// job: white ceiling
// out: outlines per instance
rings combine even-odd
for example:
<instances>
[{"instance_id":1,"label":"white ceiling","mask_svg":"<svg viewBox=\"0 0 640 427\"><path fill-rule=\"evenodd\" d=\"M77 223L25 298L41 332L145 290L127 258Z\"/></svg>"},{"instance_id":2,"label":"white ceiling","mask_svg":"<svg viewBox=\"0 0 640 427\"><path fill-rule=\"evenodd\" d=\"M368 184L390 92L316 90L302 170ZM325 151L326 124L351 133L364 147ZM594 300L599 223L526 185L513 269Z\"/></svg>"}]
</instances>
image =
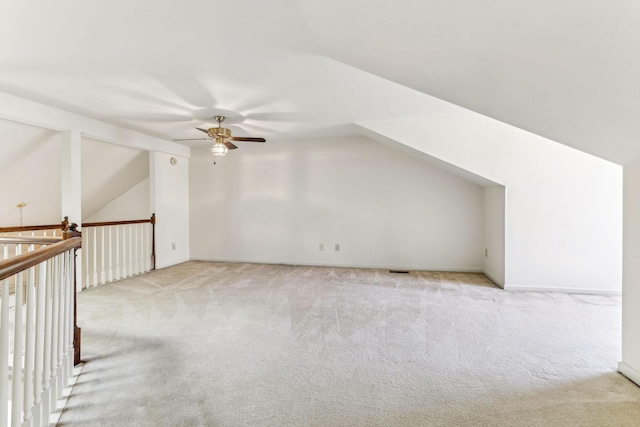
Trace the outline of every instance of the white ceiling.
<instances>
[{"instance_id":1,"label":"white ceiling","mask_svg":"<svg viewBox=\"0 0 640 427\"><path fill-rule=\"evenodd\" d=\"M0 16L0 90L5 92L168 139L199 137L193 127L213 124L212 116L220 112L235 116L234 135L291 138L339 135L354 132L353 123L413 114L413 103L396 103L383 79L370 80L370 73L392 81L396 91L430 95L621 164L640 158L640 78L640 2L633 0L594 1L432 0L325 0L321 2L300 0L174 1L137 1L83 2L60 0L50 1L4 2ZM375 108L377 91L385 92L384 105ZM448 104L425 101L431 109L446 109Z\"/></svg>"}]
</instances>

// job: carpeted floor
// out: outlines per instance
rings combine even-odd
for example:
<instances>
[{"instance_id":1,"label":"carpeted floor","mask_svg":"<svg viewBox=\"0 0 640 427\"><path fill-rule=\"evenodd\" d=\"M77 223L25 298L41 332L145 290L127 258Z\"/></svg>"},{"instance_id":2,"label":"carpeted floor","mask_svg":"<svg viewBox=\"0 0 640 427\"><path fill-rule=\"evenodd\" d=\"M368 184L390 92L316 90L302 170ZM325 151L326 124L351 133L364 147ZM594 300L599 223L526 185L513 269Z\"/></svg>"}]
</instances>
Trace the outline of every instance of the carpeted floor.
<instances>
[{"instance_id":1,"label":"carpeted floor","mask_svg":"<svg viewBox=\"0 0 640 427\"><path fill-rule=\"evenodd\" d=\"M79 321L83 334L83 358L86 363L58 425L69 426L547 426L640 426L640 388L615 371L620 357L620 297L507 292L495 287L483 275L429 272L394 274L380 270L195 262L188 263L92 289L78 295Z\"/></svg>"}]
</instances>

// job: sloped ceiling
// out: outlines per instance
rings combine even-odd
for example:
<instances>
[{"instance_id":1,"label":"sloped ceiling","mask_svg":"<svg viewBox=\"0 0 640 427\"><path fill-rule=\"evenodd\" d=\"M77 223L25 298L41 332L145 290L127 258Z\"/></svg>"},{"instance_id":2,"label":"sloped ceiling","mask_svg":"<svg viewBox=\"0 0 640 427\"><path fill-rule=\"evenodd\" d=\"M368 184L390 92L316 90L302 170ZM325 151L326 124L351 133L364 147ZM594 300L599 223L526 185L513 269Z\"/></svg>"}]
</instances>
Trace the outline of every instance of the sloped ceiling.
<instances>
[{"instance_id":1,"label":"sloped ceiling","mask_svg":"<svg viewBox=\"0 0 640 427\"><path fill-rule=\"evenodd\" d=\"M344 74L335 69L348 69L366 79L370 73L396 83L400 91L413 90L416 94L430 95L621 164L640 158L640 122L636 118L640 110L640 57L636 53L640 44L640 3L632 0L597 1L508 1L363 0L310 2L301 0L177 1L141 1L81 2L63 0L52 2L6 2L0 15L0 90L168 139L200 136L192 127L213 124L212 116L220 112L235 117L231 124L235 134L289 139L356 133L353 122L379 120L380 112L370 107L372 96L385 85L383 79L355 90L345 90ZM385 117L413 114L410 107L394 110L394 102L385 103ZM448 108L446 103L432 103L435 110Z\"/></svg>"},{"instance_id":2,"label":"sloped ceiling","mask_svg":"<svg viewBox=\"0 0 640 427\"><path fill-rule=\"evenodd\" d=\"M43 224L55 224L61 222L61 175L59 163L61 144L60 133L36 127L3 120L0 121L0 224L4 226L19 226L22 215L22 224L28 225ZM26 204L21 211L16 205ZM52 183L43 187L42 181Z\"/></svg>"}]
</instances>

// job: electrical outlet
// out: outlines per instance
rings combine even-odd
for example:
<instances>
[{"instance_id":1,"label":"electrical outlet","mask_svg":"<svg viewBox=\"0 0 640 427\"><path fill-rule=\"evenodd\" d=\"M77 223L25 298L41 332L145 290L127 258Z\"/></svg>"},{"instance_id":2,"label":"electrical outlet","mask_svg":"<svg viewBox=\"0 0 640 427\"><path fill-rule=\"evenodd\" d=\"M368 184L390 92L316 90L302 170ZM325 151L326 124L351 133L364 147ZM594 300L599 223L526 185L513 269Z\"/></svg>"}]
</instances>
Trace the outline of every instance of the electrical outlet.
<instances>
[{"instance_id":1,"label":"electrical outlet","mask_svg":"<svg viewBox=\"0 0 640 427\"><path fill-rule=\"evenodd\" d=\"M340 251L340 244L335 244L335 249L336 253L338 251Z\"/></svg>"},{"instance_id":2,"label":"electrical outlet","mask_svg":"<svg viewBox=\"0 0 640 427\"><path fill-rule=\"evenodd\" d=\"M485 257L488 257L488 250L489 249L485 248Z\"/></svg>"},{"instance_id":3,"label":"electrical outlet","mask_svg":"<svg viewBox=\"0 0 640 427\"><path fill-rule=\"evenodd\" d=\"M319 251L324 251L324 245L325 244L321 243L319 245Z\"/></svg>"},{"instance_id":4,"label":"electrical outlet","mask_svg":"<svg viewBox=\"0 0 640 427\"><path fill-rule=\"evenodd\" d=\"M175 250L176 248L176 243L174 242L172 242L172 250Z\"/></svg>"}]
</instances>

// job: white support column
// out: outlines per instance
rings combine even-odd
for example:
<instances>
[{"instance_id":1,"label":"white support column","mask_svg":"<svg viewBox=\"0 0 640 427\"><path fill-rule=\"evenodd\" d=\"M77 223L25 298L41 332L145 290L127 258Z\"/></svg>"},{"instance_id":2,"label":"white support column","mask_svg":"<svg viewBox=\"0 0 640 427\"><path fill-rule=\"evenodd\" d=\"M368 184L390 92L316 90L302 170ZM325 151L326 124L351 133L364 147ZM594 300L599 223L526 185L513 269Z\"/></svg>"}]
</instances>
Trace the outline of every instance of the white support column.
<instances>
[{"instance_id":1,"label":"white support column","mask_svg":"<svg viewBox=\"0 0 640 427\"><path fill-rule=\"evenodd\" d=\"M624 166L624 208L623 269L622 310L622 359L617 370L640 386L640 265L637 260L640 255L640 194L638 190L640 183L640 161Z\"/></svg>"},{"instance_id":2,"label":"white support column","mask_svg":"<svg viewBox=\"0 0 640 427\"><path fill-rule=\"evenodd\" d=\"M78 230L80 230L82 221L82 199L81 184L82 180L81 169L81 159L82 155L81 144L82 140L80 131L76 130L67 130L62 133L61 160L61 217L68 216L70 223L75 223L79 226ZM77 291L82 289L82 280L83 278L81 270L82 262L82 249L77 251L77 268L76 272L77 280Z\"/></svg>"}]
</instances>

